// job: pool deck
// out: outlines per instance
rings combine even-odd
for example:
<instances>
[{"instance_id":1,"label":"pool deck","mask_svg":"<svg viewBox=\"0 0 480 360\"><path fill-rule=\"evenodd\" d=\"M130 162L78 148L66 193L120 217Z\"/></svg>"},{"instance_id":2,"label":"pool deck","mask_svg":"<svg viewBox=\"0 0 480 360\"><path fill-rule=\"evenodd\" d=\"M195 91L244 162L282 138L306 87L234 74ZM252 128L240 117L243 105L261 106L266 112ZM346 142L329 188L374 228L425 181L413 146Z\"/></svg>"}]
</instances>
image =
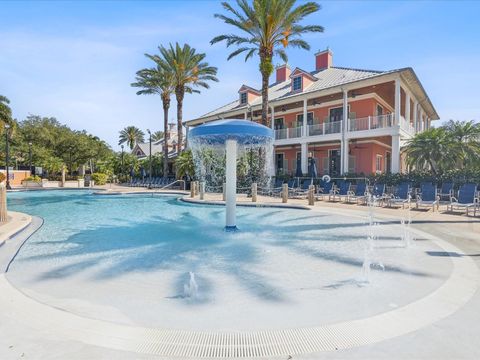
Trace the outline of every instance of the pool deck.
<instances>
[{"instance_id":1,"label":"pool deck","mask_svg":"<svg viewBox=\"0 0 480 360\"><path fill-rule=\"evenodd\" d=\"M467 217L462 214L455 215L443 212L445 206L441 206L440 212L420 210L411 210L412 227L447 241L446 247L453 246L458 256L455 261L461 266L468 266L459 270L468 271L471 294L449 299L451 303L461 305L447 316L432 323L425 324L414 331L391 337L385 336L385 340L355 347L338 350L318 352L307 355L293 355L291 359L413 359L480 359L480 349L478 345L478 334L480 330L480 294L478 290L480 261L480 217ZM30 358L37 359L113 359L153 359L159 356L119 350L93 345L95 341L76 341L62 333L69 329L68 323L63 329L42 324L38 316L38 311L50 313L53 309L43 310L46 306L24 296L14 303L15 289L5 287L5 277L1 273L0 286L0 293L3 297L0 313L0 359ZM14 254L27 234L11 237L32 222L32 218L25 214L9 212L9 222L0 226L0 244L5 241L4 245L0 247L0 265L4 265ZM314 211L324 211L366 216L367 207L320 201L309 207L306 200L294 199L283 205L280 200L258 196L258 206L297 206ZM392 218L405 218L407 211L400 209L378 208L376 212L377 216ZM152 192L160 193L158 190L149 191L141 188L128 188L113 186L107 192L131 193ZM222 203L220 194L207 194L204 201L197 199L190 199L188 193L184 192L186 201ZM25 318L27 314L20 314L23 304L28 304L32 323L17 320ZM238 203L252 206L251 199L239 195ZM379 336L389 333L392 329L387 326L379 331ZM423 318L429 312L428 308L418 312L418 317ZM260 358L288 359L288 356L264 356ZM99 327L99 338L107 334L101 332ZM84 338L85 334L79 334L79 339ZM58 316L73 316L66 313ZM399 326L403 323L399 317ZM454 281L454 285L458 285L458 281Z\"/></svg>"}]
</instances>

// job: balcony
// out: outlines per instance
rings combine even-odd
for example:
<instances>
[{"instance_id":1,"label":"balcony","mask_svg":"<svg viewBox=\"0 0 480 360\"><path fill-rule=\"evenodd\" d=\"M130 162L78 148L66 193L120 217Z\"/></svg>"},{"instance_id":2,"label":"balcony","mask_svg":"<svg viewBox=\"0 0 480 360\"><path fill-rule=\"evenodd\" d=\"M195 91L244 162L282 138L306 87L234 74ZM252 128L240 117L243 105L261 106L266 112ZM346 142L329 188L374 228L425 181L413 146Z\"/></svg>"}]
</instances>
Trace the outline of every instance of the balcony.
<instances>
[{"instance_id":1,"label":"balcony","mask_svg":"<svg viewBox=\"0 0 480 360\"><path fill-rule=\"evenodd\" d=\"M366 131L372 131L382 129L392 129L399 126L400 129L409 134L414 135L416 132L414 128L404 117L400 117L400 121L396 123L394 114L385 114L387 115L371 116L362 118L348 119L348 132L351 133ZM342 133L342 125L343 121L339 121L325 122L317 124L308 125L306 129L306 137L319 136ZM303 137L302 126L275 130L275 139L278 140L298 138Z\"/></svg>"},{"instance_id":2,"label":"balcony","mask_svg":"<svg viewBox=\"0 0 480 360\"><path fill-rule=\"evenodd\" d=\"M298 127L279 129L275 130L275 140L286 139L298 138L302 137L302 127L300 126Z\"/></svg>"},{"instance_id":3,"label":"balcony","mask_svg":"<svg viewBox=\"0 0 480 360\"><path fill-rule=\"evenodd\" d=\"M342 121L335 121L331 122L326 122L319 124L308 125L307 132L308 136L324 135L331 134L341 133L342 125Z\"/></svg>"}]
</instances>

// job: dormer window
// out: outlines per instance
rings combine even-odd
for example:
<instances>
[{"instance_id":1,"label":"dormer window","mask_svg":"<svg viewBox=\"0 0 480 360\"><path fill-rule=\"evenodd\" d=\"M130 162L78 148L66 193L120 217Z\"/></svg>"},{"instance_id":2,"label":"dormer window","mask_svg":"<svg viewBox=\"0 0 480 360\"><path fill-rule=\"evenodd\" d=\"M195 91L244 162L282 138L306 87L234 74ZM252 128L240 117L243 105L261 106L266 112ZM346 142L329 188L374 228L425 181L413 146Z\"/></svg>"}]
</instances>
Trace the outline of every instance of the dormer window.
<instances>
[{"instance_id":1,"label":"dormer window","mask_svg":"<svg viewBox=\"0 0 480 360\"><path fill-rule=\"evenodd\" d=\"M293 78L292 90L295 91L301 91L302 89L302 76L298 76Z\"/></svg>"},{"instance_id":2,"label":"dormer window","mask_svg":"<svg viewBox=\"0 0 480 360\"><path fill-rule=\"evenodd\" d=\"M240 93L240 104L246 104L247 102L247 94L245 91L244 93Z\"/></svg>"}]
</instances>

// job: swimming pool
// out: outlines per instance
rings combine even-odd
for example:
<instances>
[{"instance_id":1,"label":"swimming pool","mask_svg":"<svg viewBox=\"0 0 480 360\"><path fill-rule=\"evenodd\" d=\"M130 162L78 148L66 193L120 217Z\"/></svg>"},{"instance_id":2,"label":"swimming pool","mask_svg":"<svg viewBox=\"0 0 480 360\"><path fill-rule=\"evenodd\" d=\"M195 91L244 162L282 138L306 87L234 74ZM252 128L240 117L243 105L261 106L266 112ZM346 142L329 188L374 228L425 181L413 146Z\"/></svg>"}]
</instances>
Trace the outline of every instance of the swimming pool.
<instances>
[{"instance_id":1,"label":"swimming pool","mask_svg":"<svg viewBox=\"0 0 480 360\"><path fill-rule=\"evenodd\" d=\"M98 196L86 191L34 191L9 193L9 209L44 217L44 226L26 242L13 263L8 274L9 280L25 293L42 302L84 316L128 324L196 330L213 329L229 330L264 329L311 326L367 317L405 305L432 292L445 281L451 270L449 258L430 256L429 252L442 250L430 241L417 241L412 248L404 248L398 222L385 222L378 226L373 257L374 263L382 264L386 269L376 268L368 285L362 282L362 267L366 236L365 219L356 216L291 209L239 207L237 215L238 233L223 232L224 207L220 206L187 204L179 200L177 196L145 195ZM184 286L188 281L190 272L194 272L198 283L198 296L193 299L184 296Z\"/></svg>"}]
</instances>

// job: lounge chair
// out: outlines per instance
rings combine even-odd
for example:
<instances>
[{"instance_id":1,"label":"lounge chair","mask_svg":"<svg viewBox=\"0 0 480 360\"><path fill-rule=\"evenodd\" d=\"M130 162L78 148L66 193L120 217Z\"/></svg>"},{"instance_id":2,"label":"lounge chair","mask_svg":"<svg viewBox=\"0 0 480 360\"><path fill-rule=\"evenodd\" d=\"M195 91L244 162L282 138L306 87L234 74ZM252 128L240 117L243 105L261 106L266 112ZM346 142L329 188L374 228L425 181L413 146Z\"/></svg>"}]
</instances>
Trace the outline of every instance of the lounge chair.
<instances>
[{"instance_id":1,"label":"lounge chair","mask_svg":"<svg viewBox=\"0 0 480 360\"><path fill-rule=\"evenodd\" d=\"M425 183L421 185L421 194L417 194L416 207L418 210L419 206L432 206L433 211L435 211L435 207L436 207L438 211L439 205L439 197L437 194L437 190L436 186L435 186L430 183Z\"/></svg>"},{"instance_id":2,"label":"lounge chair","mask_svg":"<svg viewBox=\"0 0 480 360\"><path fill-rule=\"evenodd\" d=\"M367 193L367 186L365 182L361 182L356 185L355 191L349 191L349 192L346 198L347 203L350 203L354 201L358 204L359 201L365 201L365 200Z\"/></svg>"},{"instance_id":3,"label":"lounge chair","mask_svg":"<svg viewBox=\"0 0 480 360\"><path fill-rule=\"evenodd\" d=\"M374 202L375 205L378 201L379 202L381 206L384 200L386 195L385 192L386 185L382 183L377 183L379 184L374 184L374 185L371 192L371 198ZM365 201L367 201L367 197L365 197Z\"/></svg>"},{"instance_id":4,"label":"lounge chair","mask_svg":"<svg viewBox=\"0 0 480 360\"><path fill-rule=\"evenodd\" d=\"M451 197L451 201L447 208L447 212L450 207L450 211L453 212L454 208L462 208L466 210L467 217L469 214L469 209L473 207L474 216L476 216L477 207L479 207L479 198L477 192L477 184L465 184L459 189L457 197Z\"/></svg>"},{"instance_id":5,"label":"lounge chair","mask_svg":"<svg viewBox=\"0 0 480 360\"><path fill-rule=\"evenodd\" d=\"M302 181L302 183L301 187L297 189L295 193L295 197L303 197L307 196L309 189L310 185L314 184L313 183L313 179L306 179Z\"/></svg>"},{"instance_id":6,"label":"lounge chair","mask_svg":"<svg viewBox=\"0 0 480 360\"><path fill-rule=\"evenodd\" d=\"M387 198L387 203L389 207L392 207L392 205L401 204L404 209L407 202L410 209L411 194L410 193L410 185L407 183L401 183L396 187L394 193L390 196L392 197Z\"/></svg>"},{"instance_id":7,"label":"lounge chair","mask_svg":"<svg viewBox=\"0 0 480 360\"><path fill-rule=\"evenodd\" d=\"M289 197L295 195L299 188L299 182L298 178L292 178L294 179L290 179L287 184L288 184Z\"/></svg>"},{"instance_id":8,"label":"lounge chair","mask_svg":"<svg viewBox=\"0 0 480 360\"><path fill-rule=\"evenodd\" d=\"M334 189L330 192L329 197L329 201L335 201L335 200L337 196L340 202L341 200L342 195L345 199L348 197L350 191L351 183L352 182L342 181L339 187Z\"/></svg>"},{"instance_id":9,"label":"lounge chair","mask_svg":"<svg viewBox=\"0 0 480 360\"><path fill-rule=\"evenodd\" d=\"M329 196L333 190L334 182L322 182L318 188L317 190L316 199L319 200L323 200L325 196Z\"/></svg>"},{"instance_id":10,"label":"lounge chair","mask_svg":"<svg viewBox=\"0 0 480 360\"><path fill-rule=\"evenodd\" d=\"M440 198L441 199L446 197L450 202L453 195L453 191L454 185L452 182L444 182L443 184L442 182L442 187L439 189L438 194Z\"/></svg>"}]
</instances>

